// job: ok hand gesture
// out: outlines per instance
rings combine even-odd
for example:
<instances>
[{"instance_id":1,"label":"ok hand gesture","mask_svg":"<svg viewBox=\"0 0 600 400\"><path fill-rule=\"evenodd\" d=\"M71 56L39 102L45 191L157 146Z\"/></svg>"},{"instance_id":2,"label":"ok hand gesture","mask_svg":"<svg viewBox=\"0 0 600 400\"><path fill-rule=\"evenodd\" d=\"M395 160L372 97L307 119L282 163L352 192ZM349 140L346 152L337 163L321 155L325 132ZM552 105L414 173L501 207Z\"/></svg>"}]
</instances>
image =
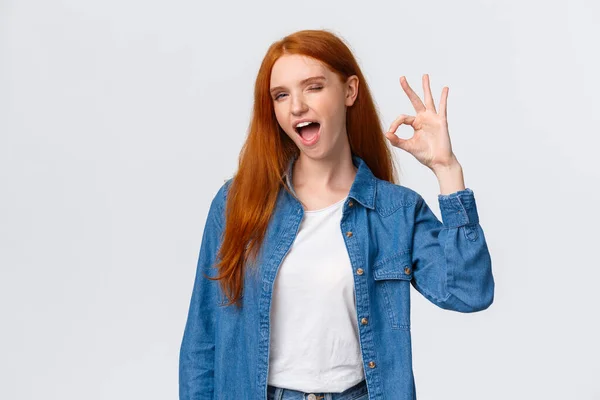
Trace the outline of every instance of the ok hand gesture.
<instances>
[{"instance_id":1,"label":"ok hand gesture","mask_svg":"<svg viewBox=\"0 0 600 400\"><path fill-rule=\"evenodd\" d=\"M408 84L404 76L400 76L400 84L408 96L416 111L416 116L401 114L391 125L385 135L392 145L410 153L421 163L433 170L450 166L456 162L456 158L452 150L446 116L447 109L446 104L449 87L443 88L439 106L441 111L437 113L432 97L428 74L424 74L422 80L425 97L425 105ZM413 136L408 139L402 139L394 134L402 123L412 126L414 130Z\"/></svg>"}]
</instances>

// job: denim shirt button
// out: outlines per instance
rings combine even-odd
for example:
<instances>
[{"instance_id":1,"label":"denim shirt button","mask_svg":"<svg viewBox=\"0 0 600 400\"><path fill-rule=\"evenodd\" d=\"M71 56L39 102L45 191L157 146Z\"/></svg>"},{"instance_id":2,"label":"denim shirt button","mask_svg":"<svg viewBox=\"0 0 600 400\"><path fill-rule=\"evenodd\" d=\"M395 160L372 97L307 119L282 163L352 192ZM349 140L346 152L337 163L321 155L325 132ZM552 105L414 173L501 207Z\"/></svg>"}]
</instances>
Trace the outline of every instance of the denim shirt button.
<instances>
[{"instance_id":1,"label":"denim shirt button","mask_svg":"<svg viewBox=\"0 0 600 400\"><path fill-rule=\"evenodd\" d=\"M364 272L362 268L358 268L356 271L356 272L358 275L362 275Z\"/></svg>"},{"instance_id":2,"label":"denim shirt button","mask_svg":"<svg viewBox=\"0 0 600 400\"><path fill-rule=\"evenodd\" d=\"M347 237L350 237L354 234L350 231L348 231L346 234Z\"/></svg>"},{"instance_id":3,"label":"denim shirt button","mask_svg":"<svg viewBox=\"0 0 600 400\"><path fill-rule=\"evenodd\" d=\"M409 267L405 267L404 271L405 273L405 274L409 275L411 272L411 268Z\"/></svg>"},{"instance_id":4,"label":"denim shirt button","mask_svg":"<svg viewBox=\"0 0 600 400\"><path fill-rule=\"evenodd\" d=\"M351 199L348 203L348 205L349 207L353 207L354 204L352 200Z\"/></svg>"},{"instance_id":5,"label":"denim shirt button","mask_svg":"<svg viewBox=\"0 0 600 400\"><path fill-rule=\"evenodd\" d=\"M368 323L368 319L366 318L362 318L361 320L361 324L366 325Z\"/></svg>"},{"instance_id":6,"label":"denim shirt button","mask_svg":"<svg viewBox=\"0 0 600 400\"><path fill-rule=\"evenodd\" d=\"M375 368L376 365L375 362L371 361L368 363L368 366L371 368Z\"/></svg>"}]
</instances>

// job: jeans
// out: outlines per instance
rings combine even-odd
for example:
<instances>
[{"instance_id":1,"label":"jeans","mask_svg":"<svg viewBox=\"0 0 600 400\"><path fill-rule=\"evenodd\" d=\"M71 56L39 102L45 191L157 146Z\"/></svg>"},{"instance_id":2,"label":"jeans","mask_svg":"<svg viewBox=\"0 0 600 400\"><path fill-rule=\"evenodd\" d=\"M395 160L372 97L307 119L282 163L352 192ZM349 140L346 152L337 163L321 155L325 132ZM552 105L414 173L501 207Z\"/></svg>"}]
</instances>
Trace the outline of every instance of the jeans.
<instances>
[{"instance_id":1,"label":"jeans","mask_svg":"<svg viewBox=\"0 0 600 400\"><path fill-rule=\"evenodd\" d=\"M368 400L368 395L367 391L366 380L364 380L340 393L307 393L268 385L267 390L267 400Z\"/></svg>"}]
</instances>

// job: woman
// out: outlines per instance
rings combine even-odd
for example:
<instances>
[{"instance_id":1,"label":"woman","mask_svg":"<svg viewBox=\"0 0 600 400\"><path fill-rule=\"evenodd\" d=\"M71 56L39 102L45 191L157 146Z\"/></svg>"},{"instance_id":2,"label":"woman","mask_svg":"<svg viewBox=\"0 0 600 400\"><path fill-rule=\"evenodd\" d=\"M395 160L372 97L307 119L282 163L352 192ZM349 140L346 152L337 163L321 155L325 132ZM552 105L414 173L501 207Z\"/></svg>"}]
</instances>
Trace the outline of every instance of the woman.
<instances>
[{"instance_id":1,"label":"woman","mask_svg":"<svg viewBox=\"0 0 600 400\"><path fill-rule=\"evenodd\" d=\"M423 79L425 104L402 77L400 83L416 110L416 116L400 115L384 135L370 91L353 55L340 38L324 30L298 31L271 45L261 65L255 85L254 109L248 136L242 150L236 175L225 182L213 199L204 230L189 311L180 351L180 399L314 399L331 400L372 399L416 399L412 366L410 326L410 286L439 307L462 312L485 310L493 301L494 285L490 258L471 189L465 188L460 164L452 151L446 120L447 86L436 111L426 74ZM435 174L440 184L439 202L443 223L439 220L417 192L395 183L392 155L388 142L412 154ZM414 134L410 139L399 139L394 133L402 123L413 126Z\"/></svg>"}]
</instances>

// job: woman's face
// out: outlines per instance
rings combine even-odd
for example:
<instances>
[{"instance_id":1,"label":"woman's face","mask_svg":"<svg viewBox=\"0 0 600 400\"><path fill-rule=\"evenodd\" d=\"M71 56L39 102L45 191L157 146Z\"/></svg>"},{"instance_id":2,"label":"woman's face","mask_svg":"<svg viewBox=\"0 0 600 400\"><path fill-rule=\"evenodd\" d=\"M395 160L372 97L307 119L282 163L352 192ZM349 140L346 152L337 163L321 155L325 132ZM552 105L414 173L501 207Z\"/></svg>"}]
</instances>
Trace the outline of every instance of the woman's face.
<instances>
[{"instance_id":1,"label":"woman's face","mask_svg":"<svg viewBox=\"0 0 600 400\"><path fill-rule=\"evenodd\" d=\"M346 107L351 106L356 98L358 87L358 79L356 75L352 75L346 82L341 82L338 76L318 60L300 55L284 55L277 60L272 69L270 85L270 92L277 120L281 127L302 152L313 158L320 158L325 157L333 151L341 150L347 141L346 122ZM303 128L295 129L299 121L315 121Z\"/></svg>"}]
</instances>

